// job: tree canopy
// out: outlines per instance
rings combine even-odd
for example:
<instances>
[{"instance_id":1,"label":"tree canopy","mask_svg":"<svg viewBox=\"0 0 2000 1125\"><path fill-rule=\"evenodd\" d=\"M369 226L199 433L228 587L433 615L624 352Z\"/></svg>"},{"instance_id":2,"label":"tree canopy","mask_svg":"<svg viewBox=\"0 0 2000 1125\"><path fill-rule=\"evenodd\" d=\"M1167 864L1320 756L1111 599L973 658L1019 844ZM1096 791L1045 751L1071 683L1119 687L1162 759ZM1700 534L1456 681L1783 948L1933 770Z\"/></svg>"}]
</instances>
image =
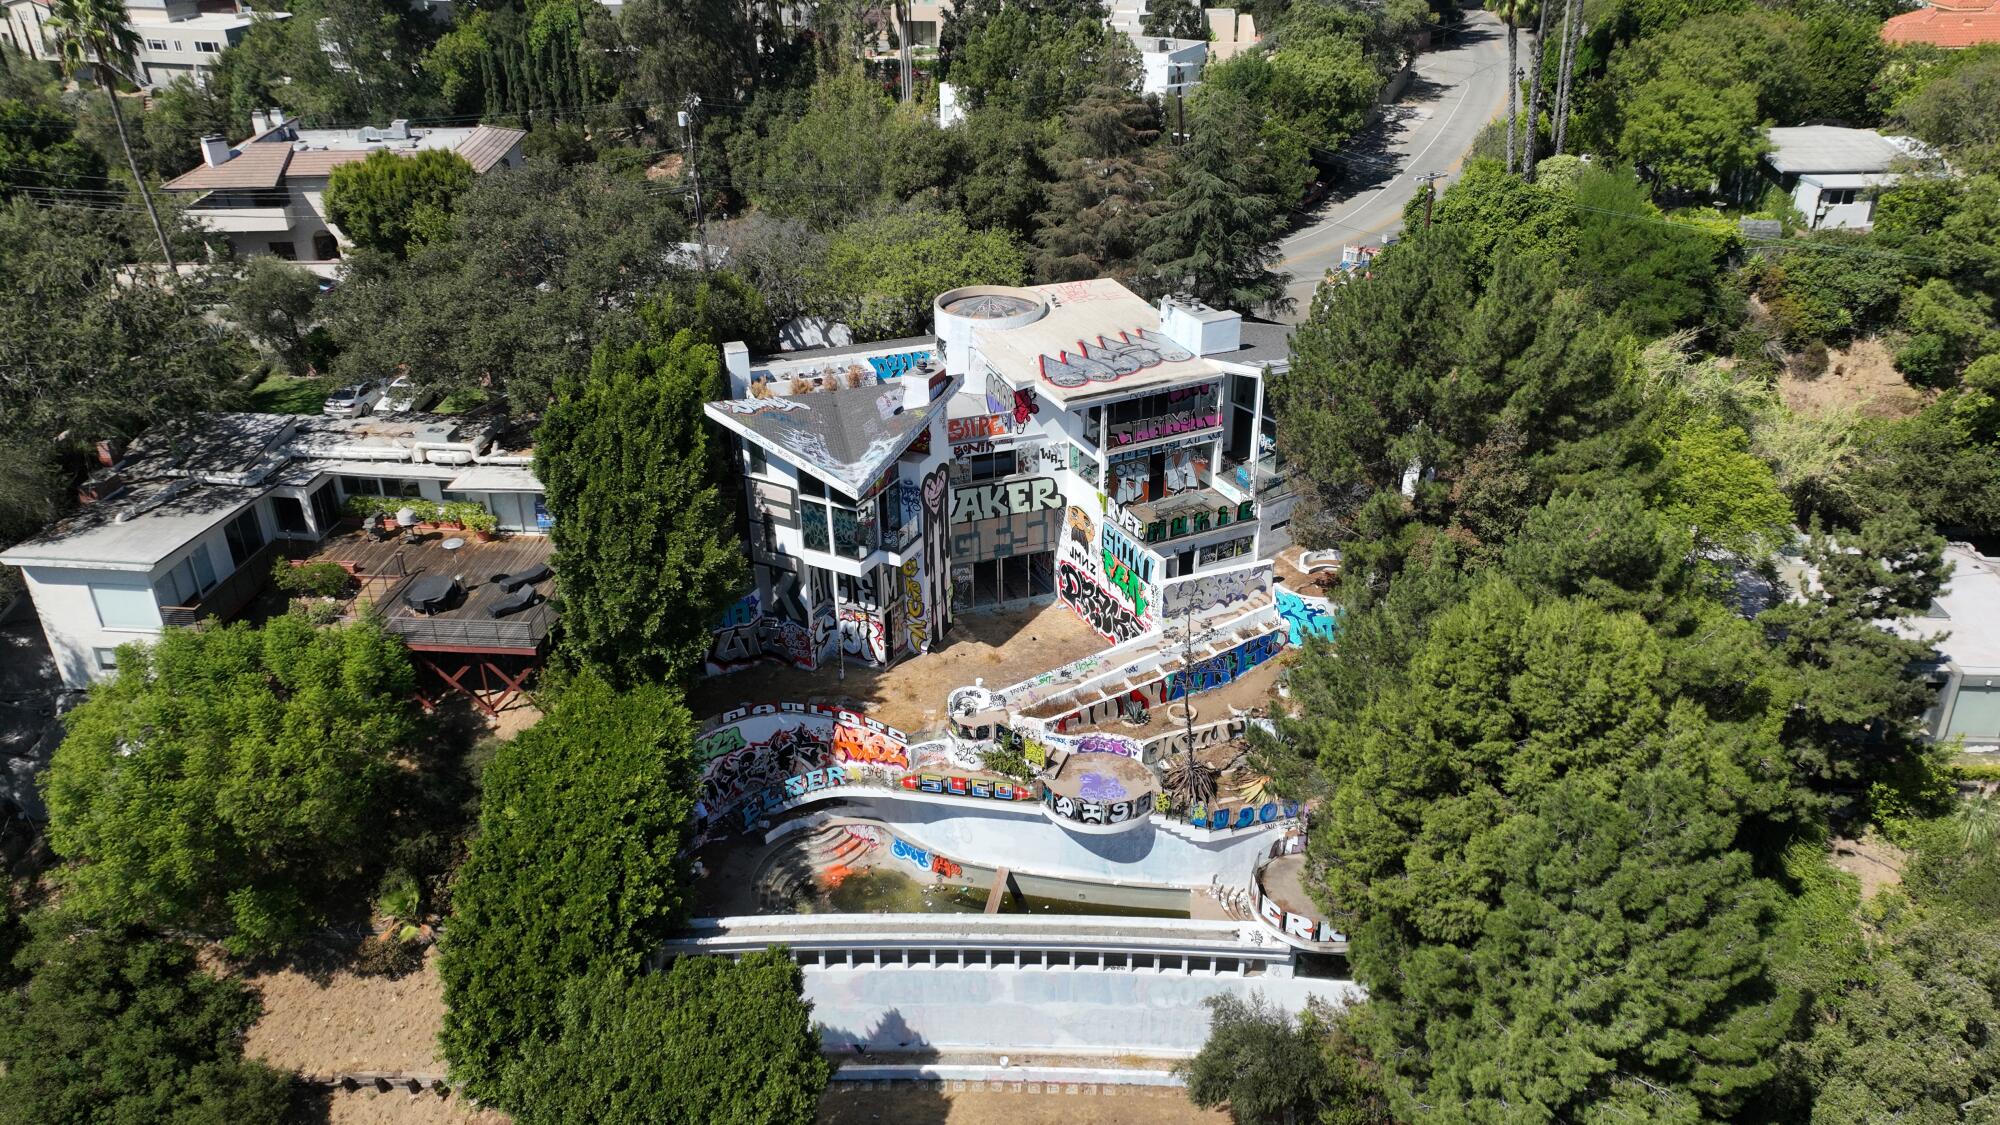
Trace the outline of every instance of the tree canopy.
<instances>
[{"instance_id":1,"label":"tree canopy","mask_svg":"<svg viewBox=\"0 0 2000 1125\"><path fill-rule=\"evenodd\" d=\"M734 960L722 957L681 956L665 971L632 976L600 970L573 983L563 994L556 1042L529 1055L514 1081L522 1096L514 1118L523 1125L705 1125L809 1125L819 1118L819 1102L832 1070L811 1019L811 1004L802 999L803 974L783 947L774 947Z\"/></svg>"},{"instance_id":2,"label":"tree canopy","mask_svg":"<svg viewBox=\"0 0 2000 1125\"><path fill-rule=\"evenodd\" d=\"M217 1125L282 1119L291 1101L291 1075L243 1057L242 1038L261 1008L256 996L239 982L215 978L197 966L193 947L120 927L87 926L64 914L46 912L35 921L35 936L15 960L26 982L0 993L0 1119L8 1125L44 1125L51 1122L166 1122L175 1125Z\"/></svg>"},{"instance_id":3,"label":"tree canopy","mask_svg":"<svg viewBox=\"0 0 2000 1125\"><path fill-rule=\"evenodd\" d=\"M620 685L680 681L702 665L711 623L740 593L745 564L728 509L710 476L710 433L701 404L726 397L718 349L685 329L671 338L600 350L588 373L563 380L536 436L535 470L545 487L562 593L559 651L572 666L590 668Z\"/></svg>"},{"instance_id":4,"label":"tree canopy","mask_svg":"<svg viewBox=\"0 0 2000 1125\"><path fill-rule=\"evenodd\" d=\"M62 871L66 907L113 925L145 924L217 937L236 954L261 953L296 943L326 916L332 891L361 874L382 852L394 759L411 736L412 671L401 642L370 622L321 630L298 616L282 616L258 630L245 624L167 630L156 644L121 647L116 674L65 717L66 733L44 778L51 846L73 863Z\"/></svg>"},{"instance_id":5,"label":"tree canopy","mask_svg":"<svg viewBox=\"0 0 2000 1125\"><path fill-rule=\"evenodd\" d=\"M484 774L479 828L454 884L439 969L447 1009L440 1042L453 1074L473 1095L502 1107L549 1106L557 1093L535 1091L519 1069L522 1060L559 1037L565 1020L600 1018L561 1006L570 985L595 973L637 974L685 908L681 851L692 823L697 765L693 753L694 726L677 693L655 683L618 694L592 672L572 676L537 724L500 747ZM653 1103L640 1101L624 1110L639 1120ZM560 1055L548 1061L547 1077L569 1063ZM590 1085L598 1088L610 1072L599 1069Z\"/></svg>"},{"instance_id":6,"label":"tree canopy","mask_svg":"<svg viewBox=\"0 0 2000 1125\"><path fill-rule=\"evenodd\" d=\"M328 216L356 245L403 258L413 246L444 237L454 200L470 188L475 175L469 162L454 152L429 148L408 156L384 149L371 152L366 160L335 166L327 181L325 200Z\"/></svg>"}]
</instances>

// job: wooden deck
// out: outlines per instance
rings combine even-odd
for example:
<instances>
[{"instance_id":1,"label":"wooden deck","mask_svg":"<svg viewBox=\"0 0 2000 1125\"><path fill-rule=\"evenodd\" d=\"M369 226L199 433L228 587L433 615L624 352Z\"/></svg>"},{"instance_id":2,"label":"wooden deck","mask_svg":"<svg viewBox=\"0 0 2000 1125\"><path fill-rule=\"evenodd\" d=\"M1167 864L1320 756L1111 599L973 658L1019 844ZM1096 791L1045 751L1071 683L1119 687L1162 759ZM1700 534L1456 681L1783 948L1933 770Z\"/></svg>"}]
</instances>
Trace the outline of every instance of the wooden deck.
<instances>
[{"instance_id":1,"label":"wooden deck","mask_svg":"<svg viewBox=\"0 0 2000 1125\"><path fill-rule=\"evenodd\" d=\"M404 638L411 648L456 651L524 652L539 649L555 616L547 599L554 586L552 577L535 585L543 600L530 608L500 619L487 616L488 607L510 595L490 580L497 575L525 571L550 562L554 548L547 536L522 534L480 543L468 532L426 532L421 543L405 544L399 535L379 542L362 532L339 533L319 543L308 558L313 562L337 562L356 575L361 587L356 600L357 610L365 604L380 612L388 629ZM447 609L426 616L403 604L402 591L417 577L442 574L456 578L462 591ZM444 541L462 537L463 546L446 551Z\"/></svg>"}]
</instances>

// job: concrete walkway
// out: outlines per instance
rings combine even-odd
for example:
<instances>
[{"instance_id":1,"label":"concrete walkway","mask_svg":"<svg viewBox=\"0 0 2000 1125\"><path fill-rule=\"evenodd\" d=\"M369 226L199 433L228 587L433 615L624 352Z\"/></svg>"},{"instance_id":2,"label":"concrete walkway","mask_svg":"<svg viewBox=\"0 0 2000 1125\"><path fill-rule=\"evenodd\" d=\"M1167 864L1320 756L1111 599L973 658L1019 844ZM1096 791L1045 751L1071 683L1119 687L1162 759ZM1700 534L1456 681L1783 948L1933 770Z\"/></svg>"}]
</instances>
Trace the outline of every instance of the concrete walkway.
<instances>
[{"instance_id":1,"label":"concrete walkway","mask_svg":"<svg viewBox=\"0 0 2000 1125\"><path fill-rule=\"evenodd\" d=\"M1314 978L1207 977L1090 970L938 968L902 967L878 969L806 968L804 990L828 1050L838 1050L859 1042L866 1050L890 1052L969 1050L1062 1053L1126 1052L1157 1057L1192 1057L1206 1041L1209 1025L1206 1000L1225 993L1247 999L1255 993L1290 1011L1302 1010L1312 996L1342 1005L1363 996L1353 982Z\"/></svg>"}]
</instances>

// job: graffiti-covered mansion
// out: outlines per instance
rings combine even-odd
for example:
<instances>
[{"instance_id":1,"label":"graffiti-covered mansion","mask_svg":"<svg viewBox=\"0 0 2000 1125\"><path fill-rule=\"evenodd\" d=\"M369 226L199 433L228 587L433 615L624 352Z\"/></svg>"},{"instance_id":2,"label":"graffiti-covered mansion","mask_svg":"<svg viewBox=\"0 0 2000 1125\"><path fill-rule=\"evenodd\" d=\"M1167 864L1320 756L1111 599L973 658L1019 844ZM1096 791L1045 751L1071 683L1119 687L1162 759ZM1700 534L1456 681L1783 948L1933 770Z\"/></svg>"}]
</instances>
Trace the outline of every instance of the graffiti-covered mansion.
<instances>
[{"instance_id":1,"label":"graffiti-covered mansion","mask_svg":"<svg viewBox=\"0 0 2000 1125\"><path fill-rule=\"evenodd\" d=\"M1182 301L1152 305L1112 280L1020 288L979 286L950 291L934 300L934 335L755 358L739 343L725 346L731 398L706 405L708 415L732 436L741 463L754 587L719 625L709 663L718 672L767 656L814 668L843 650L847 659L882 665L930 650L965 613L1055 598L1077 611L1106 641L1119 642L1158 629L1158 589L1170 579L1241 566L1286 547L1289 498L1275 459L1267 381L1287 363L1286 328Z\"/></svg>"}]
</instances>

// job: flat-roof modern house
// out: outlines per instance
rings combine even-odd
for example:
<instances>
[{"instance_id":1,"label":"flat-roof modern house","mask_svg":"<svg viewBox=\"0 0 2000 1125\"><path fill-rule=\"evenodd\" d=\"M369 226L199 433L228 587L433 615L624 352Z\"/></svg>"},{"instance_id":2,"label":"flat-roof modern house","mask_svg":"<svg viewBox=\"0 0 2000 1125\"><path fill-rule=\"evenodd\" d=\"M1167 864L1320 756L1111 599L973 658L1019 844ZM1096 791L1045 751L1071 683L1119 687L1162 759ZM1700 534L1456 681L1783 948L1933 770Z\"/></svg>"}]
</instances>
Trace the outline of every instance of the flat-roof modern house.
<instances>
[{"instance_id":1,"label":"flat-roof modern house","mask_svg":"<svg viewBox=\"0 0 2000 1125\"><path fill-rule=\"evenodd\" d=\"M304 263L337 262L347 240L328 217L322 197L333 168L365 159L376 150L403 155L441 149L459 154L482 176L495 168L520 165L526 131L487 125L419 129L400 119L383 128L341 129L301 129L278 109L253 114L254 135L235 147L214 134L201 140L203 164L164 185L168 190L193 196L186 214L208 231L224 239L238 256L271 255Z\"/></svg>"},{"instance_id":2,"label":"flat-roof modern house","mask_svg":"<svg viewBox=\"0 0 2000 1125\"><path fill-rule=\"evenodd\" d=\"M1937 690L1936 700L1923 719L1927 734L1938 741L1961 737L1969 747L2000 748L2000 560L1982 554L1967 544L1955 543L1946 548L1946 557L1953 565L1953 573L1926 615L1904 619L1895 627L1906 635L1928 637L1945 634L1937 644L1930 677Z\"/></svg>"},{"instance_id":3,"label":"flat-roof modern house","mask_svg":"<svg viewBox=\"0 0 2000 1125\"><path fill-rule=\"evenodd\" d=\"M548 561L547 518L528 451L502 444L497 423L427 415L391 415L348 419L232 412L154 427L116 464L92 478L81 510L0 554L0 564L19 567L66 687L83 688L115 669L117 647L212 617L231 618L260 592L278 557L339 563L355 576L364 598L417 653L435 655L418 661L464 691L466 670L487 674L482 664L532 663L541 652L551 618L545 599L501 616L485 613L503 592L488 589L491 574L526 574ZM354 497L477 503L492 513L505 537L480 543L472 532L365 533L342 512ZM401 595L426 575L451 577L456 585L441 602L417 609Z\"/></svg>"},{"instance_id":4,"label":"flat-roof modern house","mask_svg":"<svg viewBox=\"0 0 2000 1125\"><path fill-rule=\"evenodd\" d=\"M144 87L162 86L182 76L203 83L212 71L221 51L240 42L249 28L259 20L289 19L288 12L254 10L238 0L126 0L127 24L140 39L136 72L127 76ZM34 59L57 61L53 34L44 27L50 8L48 0L3 0L4 19L0 19L0 42Z\"/></svg>"},{"instance_id":5,"label":"flat-roof modern house","mask_svg":"<svg viewBox=\"0 0 2000 1125\"><path fill-rule=\"evenodd\" d=\"M754 587L724 624L708 663L717 672L770 656L810 669L829 658L838 637L848 658L879 666L930 650L961 613L1061 599L1111 642L1160 628L1159 584L1268 557L1287 545L1291 497L1276 464L1265 378L1288 367L1288 330L1203 306L1167 301L1156 307L1109 279L1031 287L967 287L936 298L933 335L753 359L741 343L724 346L732 398L706 405L707 415L734 438L741 457Z\"/></svg>"},{"instance_id":6,"label":"flat-roof modern house","mask_svg":"<svg viewBox=\"0 0 2000 1125\"><path fill-rule=\"evenodd\" d=\"M1901 180L1900 165L1930 156L1929 150L1916 138L1884 135L1871 130L1824 126L1769 128L1770 151L1763 159L1766 175L1792 196L1794 206L1805 218L1809 229L1869 229L1878 191Z\"/></svg>"}]
</instances>

